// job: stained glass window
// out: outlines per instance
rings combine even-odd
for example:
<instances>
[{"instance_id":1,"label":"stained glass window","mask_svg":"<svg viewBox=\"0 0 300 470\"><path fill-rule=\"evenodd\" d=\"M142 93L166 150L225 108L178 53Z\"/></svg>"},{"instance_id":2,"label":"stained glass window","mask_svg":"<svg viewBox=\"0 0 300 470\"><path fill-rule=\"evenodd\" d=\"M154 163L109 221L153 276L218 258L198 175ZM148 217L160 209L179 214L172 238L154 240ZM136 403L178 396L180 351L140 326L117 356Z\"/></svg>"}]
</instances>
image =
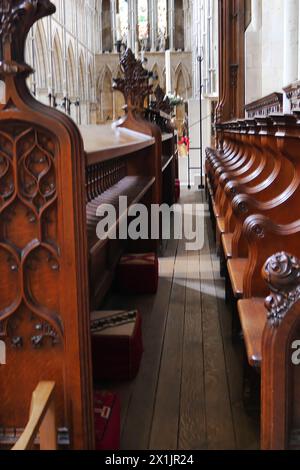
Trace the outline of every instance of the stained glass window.
<instances>
[{"instance_id":1,"label":"stained glass window","mask_svg":"<svg viewBox=\"0 0 300 470\"><path fill-rule=\"evenodd\" d=\"M158 44L159 50L163 50L165 49L165 45L167 34L167 0L157 0L158 16Z\"/></svg>"},{"instance_id":2,"label":"stained glass window","mask_svg":"<svg viewBox=\"0 0 300 470\"><path fill-rule=\"evenodd\" d=\"M148 33L148 0L138 0L138 22L139 40L143 41L147 40L149 34Z\"/></svg>"},{"instance_id":3,"label":"stained glass window","mask_svg":"<svg viewBox=\"0 0 300 470\"><path fill-rule=\"evenodd\" d=\"M128 27L128 4L127 0L119 0L119 13L116 20L117 38L118 40L121 39L123 43L127 43Z\"/></svg>"}]
</instances>

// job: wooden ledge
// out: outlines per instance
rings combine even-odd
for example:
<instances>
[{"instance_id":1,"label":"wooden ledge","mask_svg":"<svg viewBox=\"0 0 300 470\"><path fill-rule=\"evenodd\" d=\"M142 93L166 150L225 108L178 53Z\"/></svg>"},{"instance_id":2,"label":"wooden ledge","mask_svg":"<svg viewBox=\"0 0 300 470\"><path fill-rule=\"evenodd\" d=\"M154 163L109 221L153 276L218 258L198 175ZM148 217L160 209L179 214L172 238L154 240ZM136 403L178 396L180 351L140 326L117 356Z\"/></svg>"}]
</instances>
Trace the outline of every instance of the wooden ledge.
<instances>
[{"instance_id":1,"label":"wooden ledge","mask_svg":"<svg viewBox=\"0 0 300 470\"><path fill-rule=\"evenodd\" d=\"M233 233L223 233L222 236L222 243L224 254L226 259L228 259L232 257L232 245Z\"/></svg>"},{"instance_id":2,"label":"wooden ledge","mask_svg":"<svg viewBox=\"0 0 300 470\"><path fill-rule=\"evenodd\" d=\"M115 158L121 157L141 150L151 146L156 142L154 138L144 134L124 128L118 128L113 125L91 125L89 126L81 126L79 127L83 140L88 165L90 165Z\"/></svg>"},{"instance_id":3,"label":"wooden ledge","mask_svg":"<svg viewBox=\"0 0 300 470\"><path fill-rule=\"evenodd\" d=\"M235 258L233 259L229 259L227 264L228 266L228 272L230 277L232 289L235 297L240 300L243 296L243 282L248 260L247 258Z\"/></svg>"},{"instance_id":4,"label":"wooden ledge","mask_svg":"<svg viewBox=\"0 0 300 470\"><path fill-rule=\"evenodd\" d=\"M267 319L267 312L264 305L265 299L263 298L252 298L250 299L243 299L238 301L238 310L244 338L247 354L248 361L251 367L261 368L262 352L262 338Z\"/></svg>"}]
</instances>

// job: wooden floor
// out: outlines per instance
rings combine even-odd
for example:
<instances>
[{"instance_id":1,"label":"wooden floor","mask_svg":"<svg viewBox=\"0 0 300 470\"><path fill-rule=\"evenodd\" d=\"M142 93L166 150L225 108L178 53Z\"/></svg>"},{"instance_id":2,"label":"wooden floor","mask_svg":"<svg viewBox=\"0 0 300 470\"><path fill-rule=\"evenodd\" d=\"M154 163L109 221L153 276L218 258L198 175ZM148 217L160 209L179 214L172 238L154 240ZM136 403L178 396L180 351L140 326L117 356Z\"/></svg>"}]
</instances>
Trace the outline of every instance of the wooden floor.
<instances>
[{"instance_id":1,"label":"wooden floor","mask_svg":"<svg viewBox=\"0 0 300 470\"><path fill-rule=\"evenodd\" d=\"M231 338L231 313L224 303L224 283L219 274L219 262L216 256L208 213L205 206L205 244L201 251L185 251L186 240L172 240L168 242L164 255L160 260L160 281L157 296L129 297L114 296L108 303L107 307L120 308L139 308L142 314L143 324L144 355L138 377L133 382L108 385L120 394L122 408L122 427L121 444L123 450L157 449L184 450L207 449L211 450L226 449L256 449L259 445L259 426L257 418L246 413L242 402L243 358L242 345L233 345ZM185 190L180 203L201 202L204 197L202 193Z\"/></svg>"}]
</instances>

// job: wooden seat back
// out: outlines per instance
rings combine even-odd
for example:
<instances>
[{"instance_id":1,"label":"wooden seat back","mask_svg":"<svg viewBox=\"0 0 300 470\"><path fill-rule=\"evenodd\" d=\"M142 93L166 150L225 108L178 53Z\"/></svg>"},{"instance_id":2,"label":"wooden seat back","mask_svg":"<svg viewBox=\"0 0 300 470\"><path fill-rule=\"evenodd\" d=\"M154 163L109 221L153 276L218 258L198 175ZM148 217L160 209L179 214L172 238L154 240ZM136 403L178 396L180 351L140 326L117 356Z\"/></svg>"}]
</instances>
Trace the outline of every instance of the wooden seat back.
<instances>
[{"instance_id":1,"label":"wooden seat back","mask_svg":"<svg viewBox=\"0 0 300 470\"><path fill-rule=\"evenodd\" d=\"M58 429L64 429L64 434L73 449L90 449L94 447L93 407L88 290L87 236L85 229L85 189L84 185L85 163L82 138L75 124L66 116L37 102L27 90L26 79L32 70L24 61L25 40L30 29L37 20L54 12L54 5L48 0L29 2L18 0L1 2L0 15L4 26L0 28L0 76L5 88L5 100L0 106L0 180L1 184L0 223L0 266L2 285L0 292L0 337L6 347L6 365L0 367L0 417L4 435L14 429L23 429L27 422L33 384L45 379L55 382L57 403L56 418Z\"/></svg>"}]
</instances>

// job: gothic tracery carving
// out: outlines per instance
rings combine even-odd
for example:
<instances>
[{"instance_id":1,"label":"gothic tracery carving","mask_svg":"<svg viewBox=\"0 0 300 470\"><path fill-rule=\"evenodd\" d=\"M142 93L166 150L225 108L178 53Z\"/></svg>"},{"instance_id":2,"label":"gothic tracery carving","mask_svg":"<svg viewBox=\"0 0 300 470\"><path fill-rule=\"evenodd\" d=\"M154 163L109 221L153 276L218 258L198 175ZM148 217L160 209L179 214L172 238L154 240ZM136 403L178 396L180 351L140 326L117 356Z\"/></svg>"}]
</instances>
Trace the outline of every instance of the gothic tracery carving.
<instances>
[{"instance_id":1,"label":"gothic tracery carving","mask_svg":"<svg viewBox=\"0 0 300 470\"><path fill-rule=\"evenodd\" d=\"M11 336L11 340L14 347L20 347L27 338L16 340L22 336L16 331L11 332L7 325L12 317L18 316L18 311L22 301L28 306L30 311L50 326L57 334L62 335L62 327L59 315L45 299L41 292L36 292L34 287L36 280L33 273L37 270L39 275L52 276L57 276L59 272L59 247L55 238L48 235L56 233L56 229L47 229L48 225L55 226L57 222L56 161L52 136L41 130L30 128L11 128L11 133L0 131L0 254L2 261L0 271L3 279L10 279L16 287L0 306L0 314L2 335ZM18 229L21 220L23 228L28 227L20 236Z\"/></svg>"}]
</instances>

